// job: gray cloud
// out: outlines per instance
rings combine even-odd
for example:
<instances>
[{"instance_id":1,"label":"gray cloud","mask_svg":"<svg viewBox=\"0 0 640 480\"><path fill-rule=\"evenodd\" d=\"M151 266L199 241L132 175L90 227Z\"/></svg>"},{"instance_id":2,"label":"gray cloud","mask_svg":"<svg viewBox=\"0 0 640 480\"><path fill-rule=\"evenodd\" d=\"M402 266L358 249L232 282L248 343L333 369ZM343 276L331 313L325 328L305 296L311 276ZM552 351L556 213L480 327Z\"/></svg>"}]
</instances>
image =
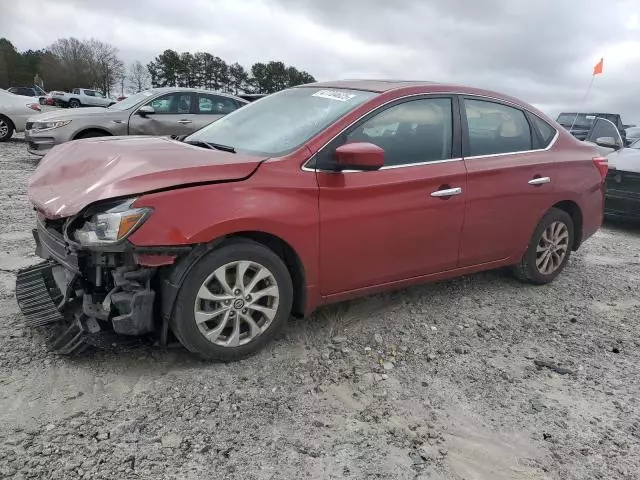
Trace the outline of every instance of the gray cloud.
<instances>
[{"instance_id":1,"label":"gray cloud","mask_svg":"<svg viewBox=\"0 0 640 480\"><path fill-rule=\"evenodd\" d=\"M170 0L145 1L117 0L98 2L79 0L21 0L3 12L0 30L21 49L42 47L61 36L96 37L117 46L126 62L137 58L146 62L168 47L183 51L207 50L226 59L249 65L256 61L279 59L308 71L320 79L364 77L428 79L485 87L511 94L534 104L551 114L578 107L589 82L592 68L601 55L605 57L605 72L595 79L594 86L584 108L620 112L628 122L640 123L640 86L635 77L640 68L640 6L635 0L608 1L576 0L524 2L509 0L456 0L442 1L398 0L235 0L224 1L194 0L177 4Z\"/></svg>"}]
</instances>

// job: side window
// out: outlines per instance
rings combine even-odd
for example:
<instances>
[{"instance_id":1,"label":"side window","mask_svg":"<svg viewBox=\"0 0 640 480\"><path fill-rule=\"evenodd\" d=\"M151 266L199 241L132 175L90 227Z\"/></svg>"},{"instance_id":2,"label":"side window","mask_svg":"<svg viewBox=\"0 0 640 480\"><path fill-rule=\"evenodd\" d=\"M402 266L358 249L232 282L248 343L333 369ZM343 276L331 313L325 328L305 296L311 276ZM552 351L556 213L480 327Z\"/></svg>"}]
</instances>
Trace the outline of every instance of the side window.
<instances>
[{"instance_id":1,"label":"side window","mask_svg":"<svg viewBox=\"0 0 640 480\"><path fill-rule=\"evenodd\" d=\"M540 148L544 148L548 147L554 137L557 131L546 122L535 115L531 115L530 117L533 121L534 126L538 132L542 141L542 145L540 145Z\"/></svg>"},{"instance_id":2,"label":"side window","mask_svg":"<svg viewBox=\"0 0 640 480\"><path fill-rule=\"evenodd\" d=\"M94 97L95 95L94 91L90 90L83 90L84 94L87 96L89 96Z\"/></svg>"},{"instance_id":3,"label":"side window","mask_svg":"<svg viewBox=\"0 0 640 480\"><path fill-rule=\"evenodd\" d=\"M590 133L587 138L587 140L595 143L597 139L602 138L613 138L617 145L621 145L621 140L619 132L615 125L609 121L605 119L598 117L595 122Z\"/></svg>"},{"instance_id":4,"label":"side window","mask_svg":"<svg viewBox=\"0 0 640 480\"><path fill-rule=\"evenodd\" d=\"M153 107L156 113L161 114L189 114L191 111L191 93L185 92L173 92L175 93L166 94L151 101L146 104Z\"/></svg>"},{"instance_id":5,"label":"side window","mask_svg":"<svg viewBox=\"0 0 640 480\"><path fill-rule=\"evenodd\" d=\"M73 95L74 94L80 94L80 89L76 89L78 88L72 90Z\"/></svg>"},{"instance_id":6,"label":"side window","mask_svg":"<svg viewBox=\"0 0 640 480\"><path fill-rule=\"evenodd\" d=\"M521 110L500 104L488 101L465 99L464 102L468 126L469 146L469 156L477 156L526 151L532 149L532 137L530 127L525 115Z\"/></svg>"},{"instance_id":7,"label":"side window","mask_svg":"<svg viewBox=\"0 0 640 480\"><path fill-rule=\"evenodd\" d=\"M356 127L346 136L346 143L355 142L369 142L377 145L385 150L385 166L390 166L443 160L451 158L452 146L452 104L450 98L433 98L409 101L395 105L375 115Z\"/></svg>"},{"instance_id":8,"label":"side window","mask_svg":"<svg viewBox=\"0 0 640 480\"><path fill-rule=\"evenodd\" d=\"M227 114L237 109L237 104L233 99L223 96L204 94L198 94L198 113L202 114L221 115Z\"/></svg>"}]
</instances>

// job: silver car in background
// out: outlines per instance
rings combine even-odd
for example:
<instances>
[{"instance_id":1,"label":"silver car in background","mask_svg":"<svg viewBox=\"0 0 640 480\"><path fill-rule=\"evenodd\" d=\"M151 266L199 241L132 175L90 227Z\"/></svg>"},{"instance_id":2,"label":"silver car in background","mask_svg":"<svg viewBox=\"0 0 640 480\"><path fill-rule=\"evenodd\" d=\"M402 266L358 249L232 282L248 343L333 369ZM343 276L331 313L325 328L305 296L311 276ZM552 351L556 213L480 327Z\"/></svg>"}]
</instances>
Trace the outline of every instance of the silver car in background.
<instances>
[{"instance_id":1,"label":"silver car in background","mask_svg":"<svg viewBox=\"0 0 640 480\"><path fill-rule=\"evenodd\" d=\"M187 135L248 103L247 101L229 94L189 88L167 87L144 91L131 96L107 108L96 107L92 108L57 110L30 117L26 125L25 137L28 151L36 155L43 155L56 145L75 139L104 136L143 135Z\"/></svg>"}]
</instances>

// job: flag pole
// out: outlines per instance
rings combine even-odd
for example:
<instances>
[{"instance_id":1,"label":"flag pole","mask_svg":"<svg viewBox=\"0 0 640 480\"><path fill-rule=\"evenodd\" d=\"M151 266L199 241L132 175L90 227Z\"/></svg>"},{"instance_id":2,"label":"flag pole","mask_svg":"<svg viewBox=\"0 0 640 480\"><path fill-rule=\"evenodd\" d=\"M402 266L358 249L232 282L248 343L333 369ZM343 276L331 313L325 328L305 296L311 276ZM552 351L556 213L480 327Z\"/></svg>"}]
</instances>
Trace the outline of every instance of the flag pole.
<instances>
[{"instance_id":1,"label":"flag pole","mask_svg":"<svg viewBox=\"0 0 640 480\"><path fill-rule=\"evenodd\" d=\"M596 75L595 72L592 76L591 80L583 98L582 99L580 105L580 107L576 113L576 114L569 130L569 132L572 132L574 126L578 116L586 100L594 82L594 80Z\"/></svg>"}]
</instances>

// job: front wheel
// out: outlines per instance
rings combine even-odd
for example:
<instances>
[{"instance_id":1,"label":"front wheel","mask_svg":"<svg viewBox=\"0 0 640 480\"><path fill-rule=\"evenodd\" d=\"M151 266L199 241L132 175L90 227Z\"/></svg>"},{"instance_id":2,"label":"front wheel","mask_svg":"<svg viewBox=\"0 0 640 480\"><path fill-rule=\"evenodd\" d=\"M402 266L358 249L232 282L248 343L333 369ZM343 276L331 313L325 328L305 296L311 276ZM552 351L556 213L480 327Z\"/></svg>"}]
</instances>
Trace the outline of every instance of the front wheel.
<instances>
[{"instance_id":1,"label":"front wheel","mask_svg":"<svg viewBox=\"0 0 640 480\"><path fill-rule=\"evenodd\" d=\"M283 261L271 250L255 242L247 240L238 240L211 252L197 262L180 288L171 320L172 330L184 347L204 358L227 361L241 358L256 352L265 346L285 325L292 309L293 291L291 277Z\"/></svg>"},{"instance_id":2,"label":"front wheel","mask_svg":"<svg viewBox=\"0 0 640 480\"><path fill-rule=\"evenodd\" d=\"M81 105L79 100L75 99L71 99L68 103L69 108L79 108Z\"/></svg>"},{"instance_id":3,"label":"front wheel","mask_svg":"<svg viewBox=\"0 0 640 480\"><path fill-rule=\"evenodd\" d=\"M521 280L540 285L549 283L555 279L565 267L570 255L574 240L574 226L571 216L563 210L551 208L542 219L535 230L526 252L521 260L514 270L517 277Z\"/></svg>"}]
</instances>

